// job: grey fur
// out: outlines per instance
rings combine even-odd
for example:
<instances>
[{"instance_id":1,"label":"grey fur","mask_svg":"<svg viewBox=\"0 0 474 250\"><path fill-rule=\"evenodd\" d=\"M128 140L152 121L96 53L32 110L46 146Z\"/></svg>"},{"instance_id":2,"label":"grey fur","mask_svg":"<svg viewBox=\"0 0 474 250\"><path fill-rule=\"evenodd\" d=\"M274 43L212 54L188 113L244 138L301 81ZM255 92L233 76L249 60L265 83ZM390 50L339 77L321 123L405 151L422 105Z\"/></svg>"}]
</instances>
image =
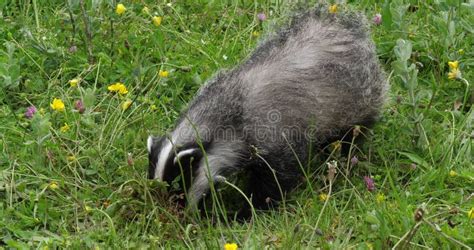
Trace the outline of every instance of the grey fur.
<instances>
[{"instance_id":1,"label":"grey fur","mask_svg":"<svg viewBox=\"0 0 474 250\"><path fill-rule=\"evenodd\" d=\"M202 87L169 136L170 141L169 151L162 154L167 157L157 164L160 153L166 145L168 138L160 141L150 140L154 145L150 147L150 177L170 180L176 176L178 165L171 163L179 151L200 147L198 142L203 142L206 157L196 156L198 161L191 171L192 183L188 193L188 203L194 206L209 189L209 179L220 180L237 171L243 170L251 173L249 193L256 204L263 204L267 197L278 200L281 196L272 171L276 174L279 185L284 192L291 190L299 181L300 169L298 162L308 160L310 143L319 146L341 138L355 125L370 126L376 119L383 103L387 85L386 79L377 59L374 46L370 38L364 15L350 13L328 14L323 8L301 14L293 19L290 26L271 36L258 47L247 60L232 70L220 73Z\"/></svg>"}]
</instances>

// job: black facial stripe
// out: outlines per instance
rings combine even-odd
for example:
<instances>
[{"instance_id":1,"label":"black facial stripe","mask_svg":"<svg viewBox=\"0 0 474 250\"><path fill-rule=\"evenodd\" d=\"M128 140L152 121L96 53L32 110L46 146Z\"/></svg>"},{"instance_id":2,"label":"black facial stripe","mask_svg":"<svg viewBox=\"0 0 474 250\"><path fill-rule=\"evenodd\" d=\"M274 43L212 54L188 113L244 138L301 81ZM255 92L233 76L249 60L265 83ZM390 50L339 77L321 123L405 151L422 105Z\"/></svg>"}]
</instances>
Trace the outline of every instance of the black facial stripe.
<instances>
[{"instance_id":1,"label":"black facial stripe","mask_svg":"<svg viewBox=\"0 0 474 250\"><path fill-rule=\"evenodd\" d=\"M163 181L165 181L169 183L171 183L180 173L179 167L175 167L173 162L174 160L175 154L174 150L172 150L165 164L163 174Z\"/></svg>"},{"instance_id":2,"label":"black facial stripe","mask_svg":"<svg viewBox=\"0 0 474 250\"><path fill-rule=\"evenodd\" d=\"M151 151L148 155L149 160L148 175L148 179L154 179L155 172L157 159L157 155L156 154L152 154L152 152Z\"/></svg>"}]
</instances>

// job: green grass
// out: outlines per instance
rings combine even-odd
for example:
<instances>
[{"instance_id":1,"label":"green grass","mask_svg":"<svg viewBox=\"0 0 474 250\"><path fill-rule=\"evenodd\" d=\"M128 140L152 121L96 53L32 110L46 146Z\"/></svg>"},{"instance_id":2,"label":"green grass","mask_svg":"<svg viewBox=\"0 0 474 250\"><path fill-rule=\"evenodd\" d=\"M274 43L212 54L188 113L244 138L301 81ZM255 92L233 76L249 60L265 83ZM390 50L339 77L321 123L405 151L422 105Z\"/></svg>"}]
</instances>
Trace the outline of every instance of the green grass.
<instances>
[{"instance_id":1,"label":"green grass","mask_svg":"<svg viewBox=\"0 0 474 250\"><path fill-rule=\"evenodd\" d=\"M361 148L354 147L352 153L360 160L354 167L335 150L329 158L320 156L314 163L308 180L274 211L260 212L249 222L240 223L217 216L203 217L187 216L162 194L163 183L146 180L146 139L149 134L161 134L170 129L180 112L202 84L220 69L233 67L248 55L260 40L288 15L291 7L278 1L178 1L168 4L157 1L122 1L128 10L122 16L115 13L116 1L87 1L18 0L0 2L0 191L0 249L24 248L177 248L220 249L227 242L235 242L242 248L255 249L272 248L354 248L361 249L399 247L458 249L474 245L474 220L467 214L474 208L473 125L473 82L474 2L462 3L458 0L414 1L393 1L389 4L373 0L351 1L338 7L357 9L365 13L370 20L377 12L382 14L383 24L370 26L380 59L390 77L390 93L382 117ZM448 80L448 61L459 61L463 79ZM123 82L130 92L125 96L110 94L106 87L115 82ZM339 168L333 182L325 181L328 160L336 160ZM58 112L49 108L53 98L62 98L66 111ZM364 183L363 176L372 176L377 190L369 192ZM39 110L32 119L25 118L24 112L32 104ZM77 100L83 100L85 112L81 114L73 108ZM150 15L163 16L160 27L153 25ZM235 210L231 203L219 202L223 210ZM80 78L79 87L70 87L69 79ZM269 18L261 23L255 16L261 11ZM134 102L124 111L122 104L128 99ZM159 70L169 71L169 77L159 77ZM330 191L329 198L323 202L319 196ZM423 211L423 216L415 218L416 211ZM150 14L141 11L147 4ZM66 122L69 131L60 131Z\"/></svg>"}]
</instances>

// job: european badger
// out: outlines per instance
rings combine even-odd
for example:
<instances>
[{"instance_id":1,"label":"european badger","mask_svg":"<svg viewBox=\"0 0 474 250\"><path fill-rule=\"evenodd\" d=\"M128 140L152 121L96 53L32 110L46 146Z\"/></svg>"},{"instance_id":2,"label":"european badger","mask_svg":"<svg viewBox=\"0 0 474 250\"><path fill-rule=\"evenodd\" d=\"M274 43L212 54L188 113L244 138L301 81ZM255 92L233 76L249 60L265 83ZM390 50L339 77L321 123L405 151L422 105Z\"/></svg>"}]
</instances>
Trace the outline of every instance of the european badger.
<instances>
[{"instance_id":1,"label":"european badger","mask_svg":"<svg viewBox=\"0 0 474 250\"><path fill-rule=\"evenodd\" d=\"M282 196L281 192L288 192L301 181L301 162L308 160L310 145L318 147L342 138L354 125L370 126L375 120L383 103L387 86L385 76L379 64L368 30L364 16L354 13L328 13L326 8L318 8L295 16L288 27L271 36L258 47L248 59L232 70L218 74L200 89L169 135L159 138L150 136L147 143L149 155L149 178L171 182L179 175L183 176L188 205L195 206L210 189L211 182L220 182L233 173L246 170L250 176L248 192L255 207L264 208L269 200L279 200Z\"/></svg>"}]
</instances>

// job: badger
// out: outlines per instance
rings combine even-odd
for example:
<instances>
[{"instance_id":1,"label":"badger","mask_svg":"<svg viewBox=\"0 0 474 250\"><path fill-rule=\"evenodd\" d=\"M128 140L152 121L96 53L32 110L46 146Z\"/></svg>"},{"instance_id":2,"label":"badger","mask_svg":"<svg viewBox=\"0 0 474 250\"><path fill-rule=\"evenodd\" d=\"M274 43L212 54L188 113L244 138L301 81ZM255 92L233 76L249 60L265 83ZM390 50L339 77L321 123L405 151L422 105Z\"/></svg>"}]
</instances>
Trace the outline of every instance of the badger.
<instances>
[{"instance_id":1,"label":"badger","mask_svg":"<svg viewBox=\"0 0 474 250\"><path fill-rule=\"evenodd\" d=\"M150 179L157 179L170 183L177 177L181 176L188 206L195 207L210 190L215 183L224 182L235 173L244 171L248 176L246 191L255 208L265 208L269 201L278 201L302 181L302 163L308 161L313 151L343 137L356 125L370 127L377 119L384 101L387 87L386 77L380 65L369 33L366 19L362 14L349 11L330 14L326 8L318 7L295 15L285 27L267 37L253 52L250 56L233 69L218 73L203 85L181 116L172 131L161 137L149 136L147 142L149 157L148 175Z\"/></svg>"}]
</instances>

